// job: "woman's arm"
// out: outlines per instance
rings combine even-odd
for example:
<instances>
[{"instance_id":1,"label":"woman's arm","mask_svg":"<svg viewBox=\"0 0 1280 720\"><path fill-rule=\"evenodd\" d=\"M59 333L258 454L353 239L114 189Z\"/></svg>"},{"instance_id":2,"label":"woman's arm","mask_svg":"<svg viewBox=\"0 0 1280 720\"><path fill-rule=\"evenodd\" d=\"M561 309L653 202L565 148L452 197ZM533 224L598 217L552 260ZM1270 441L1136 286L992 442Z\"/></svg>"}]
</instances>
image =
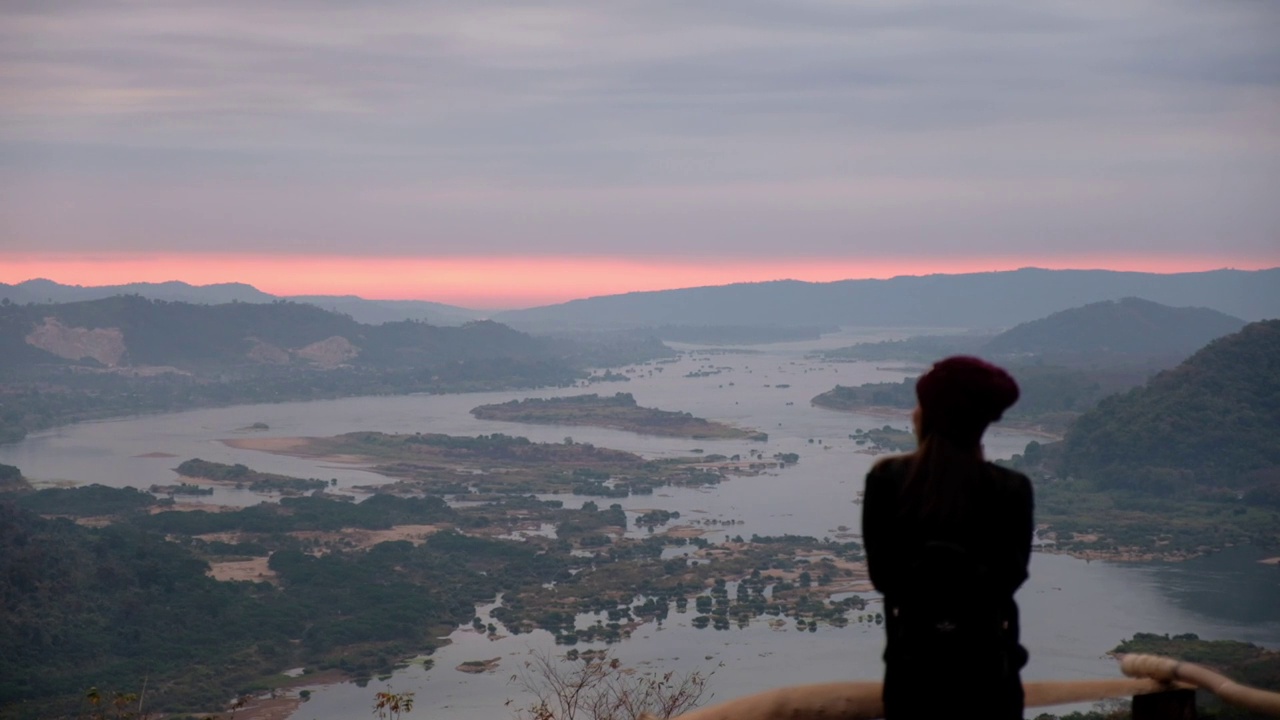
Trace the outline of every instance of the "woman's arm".
<instances>
[{"instance_id":1,"label":"woman's arm","mask_svg":"<svg viewBox=\"0 0 1280 720\"><path fill-rule=\"evenodd\" d=\"M1034 519L1034 503L1032 486L1027 476L1013 472L1014 492L1009 508L1012 515L1007 525L1010 534L1004 541L1008 550L1010 561L1010 566L1006 575L1010 584L1008 589L1011 595L1024 583L1028 576L1028 568L1035 528Z\"/></svg>"},{"instance_id":2,"label":"woman's arm","mask_svg":"<svg viewBox=\"0 0 1280 720\"><path fill-rule=\"evenodd\" d=\"M864 488L862 522L863 545L870 579L875 589L883 594L887 594L886 588L891 586L890 572L893 562L889 556L893 549L893 544L887 541L888 525L887 520L892 512L893 493L896 489L890 483L890 478L885 475L882 464L877 464L866 476Z\"/></svg>"}]
</instances>

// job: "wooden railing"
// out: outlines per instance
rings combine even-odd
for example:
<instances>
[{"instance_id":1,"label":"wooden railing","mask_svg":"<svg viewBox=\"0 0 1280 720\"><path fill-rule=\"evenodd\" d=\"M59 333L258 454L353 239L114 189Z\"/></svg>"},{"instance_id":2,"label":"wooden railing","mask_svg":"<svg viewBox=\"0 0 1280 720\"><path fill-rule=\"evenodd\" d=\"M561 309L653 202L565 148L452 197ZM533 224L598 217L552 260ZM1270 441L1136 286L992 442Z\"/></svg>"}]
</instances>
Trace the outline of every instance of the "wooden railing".
<instances>
[{"instance_id":1,"label":"wooden railing","mask_svg":"<svg viewBox=\"0 0 1280 720\"><path fill-rule=\"evenodd\" d=\"M1131 654L1120 657L1121 670L1128 678L1101 680L1024 682L1026 707L1040 707L1134 697L1134 720L1195 717L1194 689L1202 689L1213 693L1225 702L1263 715L1280 717L1280 694L1240 685L1204 667L1157 656ZM881 682L839 682L781 688L752 695L694 711L681 716L676 720L872 720L883 717L882 686Z\"/></svg>"}]
</instances>

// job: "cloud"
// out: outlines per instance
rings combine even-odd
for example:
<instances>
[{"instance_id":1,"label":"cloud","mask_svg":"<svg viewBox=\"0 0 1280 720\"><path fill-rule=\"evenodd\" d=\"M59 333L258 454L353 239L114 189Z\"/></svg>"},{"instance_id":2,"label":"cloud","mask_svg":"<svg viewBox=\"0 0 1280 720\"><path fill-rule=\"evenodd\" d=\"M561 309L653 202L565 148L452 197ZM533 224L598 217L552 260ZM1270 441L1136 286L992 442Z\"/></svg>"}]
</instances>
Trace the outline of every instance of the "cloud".
<instances>
[{"instance_id":1,"label":"cloud","mask_svg":"<svg viewBox=\"0 0 1280 720\"><path fill-rule=\"evenodd\" d=\"M484 3L264 0L214 3L132 2L6 3L0 14L0 199L0 249L192 250L468 254L540 253L855 256L891 243L899 253L1043 251L1199 252L1211 247L1235 255L1279 254L1280 211L1268 196L1280 179L1280 8L1267 2L1154 2L966 0L952 3L802 0Z\"/></svg>"}]
</instances>

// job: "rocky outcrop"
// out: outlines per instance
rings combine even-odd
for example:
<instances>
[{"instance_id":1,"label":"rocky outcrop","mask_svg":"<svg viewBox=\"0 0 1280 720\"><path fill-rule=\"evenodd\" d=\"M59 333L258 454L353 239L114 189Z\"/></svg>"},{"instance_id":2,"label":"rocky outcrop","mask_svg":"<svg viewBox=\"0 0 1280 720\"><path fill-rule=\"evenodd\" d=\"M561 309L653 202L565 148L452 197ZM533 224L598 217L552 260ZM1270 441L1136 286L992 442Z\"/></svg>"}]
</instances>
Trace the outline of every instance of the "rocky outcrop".
<instances>
[{"instance_id":1,"label":"rocky outcrop","mask_svg":"<svg viewBox=\"0 0 1280 720\"><path fill-rule=\"evenodd\" d=\"M265 364L288 364L291 360L289 353L279 347L255 338L249 338L251 346L246 356L252 361Z\"/></svg>"},{"instance_id":2,"label":"rocky outcrop","mask_svg":"<svg viewBox=\"0 0 1280 720\"><path fill-rule=\"evenodd\" d=\"M333 336L325 340L310 344L295 351L296 355L320 367L327 369L336 368L359 355L360 349L342 336Z\"/></svg>"},{"instance_id":3,"label":"rocky outcrop","mask_svg":"<svg viewBox=\"0 0 1280 720\"><path fill-rule=\"evenodd\" d=\"M32 331L25 339L28 344L63 358L77 361L86 358L90 358L105 366L114 367L119 365L127 352L122 331L115 328L101 328L95 329L68 327L63 325L55 317L46 317L43 324Z\"/></svg>"}]
</instances>

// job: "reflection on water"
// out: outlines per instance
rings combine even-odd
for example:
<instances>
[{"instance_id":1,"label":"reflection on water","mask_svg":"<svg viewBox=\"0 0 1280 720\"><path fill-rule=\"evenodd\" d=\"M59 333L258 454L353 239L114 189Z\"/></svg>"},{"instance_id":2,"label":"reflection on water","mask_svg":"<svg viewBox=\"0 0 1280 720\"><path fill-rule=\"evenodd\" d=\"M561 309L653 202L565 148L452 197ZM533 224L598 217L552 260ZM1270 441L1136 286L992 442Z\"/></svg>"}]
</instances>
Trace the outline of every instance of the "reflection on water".
<instances>
[{"instance_id":1,"label":"reflection on water","mask_svg":"<svg viewBox=\"0 0 1280 720\"><path fill-rule=\"evenodd\" d=\"M555 443L566 437L657 457L686 456L695 448L728 455L759 449L800 454L798 465L759 476L735 478L715 488L670 488L620 501L631 514L654 508L681 512L680 525L699 519L709 538L792 533L833 537L841 525L857 530L861 507L853 503L871 461L848 436L857 428L909 425L906 415L888 418L839 413L809 406L809 399L835 385L903 379L904 369L878 369L875 363L825 364L805 358L813 349L851 344L857 331L815 342L768 345L755 352L689 356L670 364L640 366L630 382L579 388L458 395L354 398L319 402L252 405L81 424L34 435L21 443L0 447L0 462L16 465L35 480L143 487L175 482L174 466L193 457L301 477L336 478L338 492L383 480L360 467L233 449L219 441L258 421L271 426L254 437L326 436L354 430L472 434L500 432ZM1067 679L1118 675L1105 652L1136 632L1183 633L1280 645L1280 568L1259 564L1257 553L1239 549L1179 564L1116 565L1036 553L1029 582L1020 593L1025 644L1031 652L1027 679ZM663 625L646 625L614 650L628 664L688 671L717 669L709 688L721 699L785 684L880 677L883 631L874 626L822 627L815 633L771 629L762 621L724 631L691 629L688 614L673 613ZM547 632L493 640L469 630L455 632L430 671L414 666L397 673L388 684L397 691L416 691L422 716L468 719L511 717L505 701L518 695L506 681L530 649L554 647ZM475 406L518 398L616 391L632 392L640 404L758 428L771 435L767 444L738 441L689 441L583 427L535 426L477 420L468 413ZM375 681L365 689L346 684L319 689L294 717L321 720L368 716L373 694L389 685ZM990 434L985 451L995 458L1019 452L1030 438L1012 431ZM245 490L220 488L207 502L248 506L265 498ZM500 657L504 660L494 674L466 675L453 669L462 662ZM727 370L711 376L684 377L708 364ZM588 498L564 498L571 507Z\"/></svg>"},{"instance_id":2,"label":"reflection on water","mask_svg":"<svg viewBox=\"0 0 1280 720\"><path fill-rule=\"evenodd\" d=\"M1150 565L1152 573L1165 595L1179 607L1193 613L1207 615L1240 625L1240 632L1236 639L1267 644L1276 642L1274 632L1267 627L1274 626L1280 613L1280 565L1261 563L1266 556L1253 547L1232 548L1208 557L1203 557L1179 563L1163 563Z\"/></svg>"}]
</instances>

